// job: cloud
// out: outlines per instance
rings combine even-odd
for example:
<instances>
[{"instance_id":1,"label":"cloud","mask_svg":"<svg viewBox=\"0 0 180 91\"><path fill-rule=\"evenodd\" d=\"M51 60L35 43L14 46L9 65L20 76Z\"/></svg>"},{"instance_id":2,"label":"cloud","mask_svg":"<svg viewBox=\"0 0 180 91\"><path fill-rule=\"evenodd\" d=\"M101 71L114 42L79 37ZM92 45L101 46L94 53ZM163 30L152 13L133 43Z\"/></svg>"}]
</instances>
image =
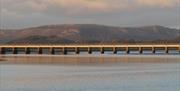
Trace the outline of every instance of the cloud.
<instances>
[{"instance_id":1,"label":"cloud","mask_svg":"<svg viewBox=\"0 0 180 91\"><path fill-rule=\"evenodd\" d=\"M165 7L163 8L168 7L173 7L177 5L180 5L180 1L178 0L136 0L139 5L142 6L142 5L152 7L156 6L157 7Z\"/></svg>"},{"instance_id":2,"label":"cloud","mask_svg":"<svg viewBox=\"0 0 180 91\"><path fill-rule=\"evenodd\" d=\"M128 10L137 9L144 7L149 8L170 8L178 6L176 5L180 6L180 1L178 0L49 0L49 3L53 4L62 9L66 10L66 13L70 14L81 13L81 14L83 13L90 12L88 13L105 12L122 11Z\"/></svg>"},{"instance_id":3,"label":"cloud","mask_svg":"<svg viewBox=\"0 0 180 91\"><path fill-rule=\"evenodd\" d=\"M88 13L105 12L109 12L125 10L130 9L134 9L144 7L149 8L147 7L165 8L169 8L174 7L178 5L180 6L180 1L178 0L2 0L3 5L2 9L3 8L13 11L22 12L40 12L53 11L52 9L58 9L54 11L56 11L57 13L59 9L59 12L64 11L63 13L72 14L80 14L90 12Z\"/></svg>"},{"instance_id":4,"label":"cloud","mask_svg":"<svg viewBox=\"0 0 180 91\"><path fill-rule=\"evenodd\" d=\"M178 9L176 8L180 8L180 1L178 0L0 0L0 12L1 22L6 22L7 26L13 22L13 21L16 22L11 25L17 25L16 21L25 23L30 22L27 24L33 23L37 20L40 19L40 21L48 22L51 20L62 23L70 22L77 23L75 22L81 23L81 21L87 22L96 23L99 18L106 17L101 20L103 21L110 22L107 18L111 19L115 22L117 19L121 19L124 15L125 16L136 14L134 16L140 16L140 18L143 14L148 13L151 15L161 12L162 13L158 15L170 14L172 13L177 16L179 16L180 15L176 14ZM129 19L131 17L133 18L133 16L130 16L128 18L126 17L124 21ZM121 22L125 23L121 20L116 21L119 22L119 24L123 24ZM169 16L165 16L165 20L167 17L171 17ZM179 17L175 17L177 21ZM111 16L115 16L116 17L111 17Z\"/></svg>"},{"instance_id":5,"label":"cloud","mask_svg":"<svg viewBox=\"0 0 180 91\"><path fill-rule=\"evenodd\" d=\"M53 3L59 4L59 6L66 8L86 8L96 10L104 10L115 9L119 9L127 7L135 6L142 7L140 6L155 7L153 6L158 7L173 7L177 4L180 4L180 1L178 0L50 0L50 2L55 2Z\"/></svg>"},{"instance_id":6,"label":"cloud","mask_svg":"<svg viewBox=\"0 0 180 91\"><path fill-rule=\"evenodd\" d=\"M103 0L54 0L54 2L58 4L60 7L72 9L84 9L98 11L100 10L103 11L114 9L120 8L123 7L122 1L123 2L122 0L121 3L116 4L118 3L114 3L118 1Z\"/></svg>"}]
</instances>

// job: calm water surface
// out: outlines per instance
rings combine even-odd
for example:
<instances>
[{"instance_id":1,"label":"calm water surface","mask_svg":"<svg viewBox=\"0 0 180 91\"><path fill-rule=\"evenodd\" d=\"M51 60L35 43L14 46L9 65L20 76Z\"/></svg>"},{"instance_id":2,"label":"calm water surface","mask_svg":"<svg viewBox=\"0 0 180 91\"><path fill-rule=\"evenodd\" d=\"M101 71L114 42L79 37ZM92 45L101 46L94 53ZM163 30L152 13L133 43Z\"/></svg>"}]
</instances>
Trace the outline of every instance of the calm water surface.
<instances>
[{"instance_id":1,"label":"calm water surface","mask_svg":"<svg viewBox=\"0 0 180 91\"><path fill-rule=\"evenodd\" d=\"M85 56L0 56L0 91L180 91L180 55L162 55L158 56L152 55L143 55L111 56L90 56Z\"/></svg>"}]
</instances>

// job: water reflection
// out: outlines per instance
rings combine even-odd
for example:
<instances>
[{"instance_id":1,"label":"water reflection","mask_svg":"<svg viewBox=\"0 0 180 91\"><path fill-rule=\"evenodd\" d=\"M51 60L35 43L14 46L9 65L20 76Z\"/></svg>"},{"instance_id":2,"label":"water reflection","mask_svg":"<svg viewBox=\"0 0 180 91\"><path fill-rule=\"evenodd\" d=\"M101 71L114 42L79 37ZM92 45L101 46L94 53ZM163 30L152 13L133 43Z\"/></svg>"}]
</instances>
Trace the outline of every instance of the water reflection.
<instances>
[{"instance_id":1,"label":"water reflection","mask_svg":"<svg viewBox=\"0 0 180 91\"><path fill-rule=\"evenodd\" d=\"M91 65L100 64L109 64L126 63L151 63L149 62L154 63L169 63L173 62L178 63L180 62L180 56L178 55L117 55L105 55L107 54L102 55L98 55L94 54L96 55L63 55L59 56L55 55L54 56L44 55L30 55L32 56L22 55L17 56L13 55L5 56L0 56L1 64L87 64Z\"/></svg>"},{"instance_id":2,"label":"water reflection","mask_svg":"<svg viewBox=\"0 0 180 91\"><path fill-rule=\"evenodd\" d=\"M16 55L0 56L0 60L6 60L4 61L0 61L0 91L180 91L180 55L105 55L107 54L101 55L94 55L70 55L62 56L34 55L28 56L24 55L14 56Z\"/></svg>"}]
</instances>

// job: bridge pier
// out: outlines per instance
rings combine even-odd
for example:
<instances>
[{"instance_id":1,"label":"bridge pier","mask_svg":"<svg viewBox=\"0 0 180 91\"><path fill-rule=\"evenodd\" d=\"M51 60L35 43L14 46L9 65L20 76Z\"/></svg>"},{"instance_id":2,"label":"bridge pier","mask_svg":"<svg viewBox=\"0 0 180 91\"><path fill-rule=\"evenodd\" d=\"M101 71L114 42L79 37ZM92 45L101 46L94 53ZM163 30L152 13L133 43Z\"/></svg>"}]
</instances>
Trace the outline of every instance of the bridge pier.
<instances>
[{"instance_id":1,"label":"bridge pier","mask_svg":"<svg viewBox=\"0 0 180 91\"><path fill-rule=\"evenodd\" d=\"M165 47L165 53L168 54L169 52L169 48L167 47Z\"/></svg>"},{"instance_id":2,"label":"bridge pier","mask_svg":"<svg viewBox=\"0 0 180 91\"><path fill-rule=\"evenodd\" d=\"M126 53L129 54L130 54L130 50L129 47L126 47Z\"/></svg>"},{"instance_id":3,"label":"bridge pier","mask_svg":"<svg viewBox=\"0 0 180 91\"><path fill-rule=\"evenodd\" d=\"M62 49L62 52L65 56L67 54L67 50L64 46Z\"/></svg>"},{"instance_id":4,"label":"bridge pier","mask_svg":"<svg viewBox=\"0 0 180 91\"><path fill-rule=\"evenodd\" d=\"M79 49L81 48L76 47L75 49L75 53L78 54L80 54L80 50Z\"/></svg>"},{"instance_id":5,"label":"bridge pier","mask_svg":"<svg viewBox=\"0 0 180 91\"><path fill-rule=\"evenodd\" d=\"M101 54L104 54L104 48L102 47L100 48Z\"/></svg>"},{"instance_id":6,"label":"bridge pier","mask_svg":"<svg viewBox=\"0 0 180 91\"><path fill-rule=\"evenodd\" d=\"M152 47L152 53L155 54L156 52L155 47Z\"/></svg>"},{"instance_id":7,"label":"bridge pier","mask_svg":"<svg viewBox=\"0 0 180 91\"><path fill-rule=\"evenodd\" d=\"M13 54L18 54L18 52L17 48L13 47L12 50Z\"/></svg>"},{"instance_id":8,"label":"bridge pier","mask_svg":"<svg viewBox=\"0 0 180 91\"><path fill-rule=\"evenodd\" d=\"M30 54L30 49L26 47L25 50L25 54Z\"/></svg>"},{"instance_id":9,"label":"bridge pier","mask_svg":"<svg viewBox=\"0 0 180 91\"><path fill-rule=\"evenodd\" d=\"M5 54L3 52L3 48L1 46L0 48L0 54Z\"/></svg>"},{"instance_id":10,"label":"bridge pier","mask_svg":"<svg viewBox=\"0 0 180 91\"><path fill-rule=\"evenodd\" d=\"M117 48L115 47L113 47L113 53L116 54L117 54Z\"/></svg>"},{"instance_id":11,"label":"bridge pier","mask_svg":"<svg viewBox=\"0 0 180 91\"><path fill-rule=\"evenodd\" d=\"M142 54L143 54L143 48L141 47L139 47L139 53Z\"/></svg>"},{"instance_id":12,"label":"bridge pier","mask_svg":"<svg viewBox=\"0 0 180 91\"><path fill-rule=\"evenodd\" d=\"M51 47L50 50L50 54L54 55L55 53L55 49Z\"/></svg>"},{"instance_id":13,"label":"bridge pier","mask_svg":"<svg viewBox=\"0 0 180 91\"><path fill-rule=\"evenodd\" d=\"M42 48L37 48L38 50L38 54L43 54L43 52Z\"/></svg>"},{"instance_id":14,"label":"bridge pier","mask_svg":"<svg viewBox=\"0 0 180 91\"><path fill-rule=\"evenodd\" d=\"M92 51L90 47L88 47L88 53L91 54L92 54Z\"/></svg>"},{"instance_id":15,"label":"bridge pier","mask_svg":"<svg viewBox=\"0 0 180 91\"><path fill-rule=\"evenodd\" d=\"M6 52L5 48L1 48L1 54L5 54L5 50Z\"/></svg>"}]
</instances>

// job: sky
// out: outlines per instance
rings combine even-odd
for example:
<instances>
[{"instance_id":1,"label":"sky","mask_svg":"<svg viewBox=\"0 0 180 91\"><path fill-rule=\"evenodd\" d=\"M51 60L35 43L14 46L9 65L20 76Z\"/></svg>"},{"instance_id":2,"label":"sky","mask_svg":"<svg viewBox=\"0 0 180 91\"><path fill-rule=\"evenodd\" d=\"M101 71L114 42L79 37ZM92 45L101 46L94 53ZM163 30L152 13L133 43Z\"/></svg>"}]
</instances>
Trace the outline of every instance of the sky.
<instances>
[{"instance_id":1,"label":"sky","mask_svg":"<svg viewBox=\"0 0 180 91\"><path fill-rule=\"evenodd\" d=\"M66 24L97 24L114 26L127 27L135 27L153 25L158 25L176 28L180 28L180 0L0 0L0 28L7 29L18 29L30 27L34 27L43 25Z\"/></svg>"}]
</instances>

